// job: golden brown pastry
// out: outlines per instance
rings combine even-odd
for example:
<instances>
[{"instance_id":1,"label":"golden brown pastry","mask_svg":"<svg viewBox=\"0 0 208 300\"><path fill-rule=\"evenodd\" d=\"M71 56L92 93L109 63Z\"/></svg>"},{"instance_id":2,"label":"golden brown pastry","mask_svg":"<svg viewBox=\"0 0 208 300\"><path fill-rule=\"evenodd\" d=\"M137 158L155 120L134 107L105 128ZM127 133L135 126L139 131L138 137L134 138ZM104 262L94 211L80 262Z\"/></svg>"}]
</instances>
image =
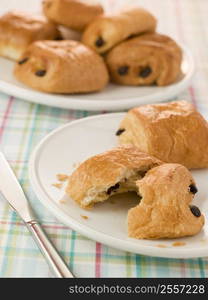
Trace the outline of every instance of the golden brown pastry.
<instances>
[{"instance_id":1,"label":"golden brown pastry","mask_svg":"<svg viewBox=\"0 0 208 300\"><path fill-rule=\"evenodd\" d=\"M137 146L140 150L156 157L166 162L179 163L189 168L204 168L208 167L208 126L207 122L191 103L184 101L176 101L167 103L159 104L146 105L134 108L129 111L121 123L117 134L119 139L119 143L123 145L132 145Z\"/></svg>"},{"instance_id":2,"label":"golden brown pastry","mask_svg":"<svg viewBox=\"0 0 208 300\"><path fill-rule=\"evenodd\" d=\"M98 91L104 88L108 81L108 72L103 60L98 54L79 42L75 41L69 41L41 41L33 43L27 50L22 57L22 58L16 66L14 72L16 78L25 84L33 88L44 92L57 93L84 93Z\"/></svg>"},{"instance_id":3,"label":"golden brown pastry","mask_svg":"<svg viewBox=\"0 0 208 300\"><path fill-rule=\"evenodd\" d=\"M157 21L153 15L147 11L141 8L135 8L120 12L114 15L103 15L96 18L86 29L83 34L82 38L82 42L92 48L99 53L103 53L107 51L120 42L128 38L133 35L137 35L146 32L153 31L155 30Z\"/></svg>"},{"instance_id":4,"label":"golden brown pastry","mask_svg":"<svg viewBox=\"0 0 208 300\"><path fill-rule=\"evenodd\" d=\"M181 73L182 51L181 49L174 40L167 36L156 33L149 33L132 38L119 44L108 53L106 57L106 60L112 81L119 84L126 85L131 85L135 86L156 84L159 86L164 86L172 83L179 79Z\"/></svg>"},{"instance_id":5,"label":"golden brown pastry","mask_svg":"<svg viewBox=\"0 0 208 300\"><path fill-rule=\"evenodd\" d=\"M105 201L112 195L131 191L135 191L138 195L138 206L131 208L128 212L128 235L134 238L153 239L182 237L197 234L202 228L204 224L204 217L197 206L190 204L197 190L194 180L188 170L183 166L179 164L165 164L153 157L141 152L136 147L118 147L90 158L81 164L69 177L66 193L83 208L90 208L96 203Z\"/></svg>"},{"instance_id":6,"label":"golden brown pastry","mask_svg":"<svg viewBox=\"0 0 208 300\"><path fill-rule=\"evenodd\" d=\"M103 13L103 9L98 0L43 0L43 10L45 14L49 19L58 24L64 25L74 30L83 31L88 24L96 17Z\"/></svg>"},{"instance_id":7,"label":"golden brown pastry","mask_svg":"<svg viewBox=\"0 0 208 300\"><path fill-rule=\"evenodd\" d=\"M177 164L164 164L148 171L144 178L136 182L136 185L142 198L140 202L136 207L132 208L128 211L128 236L135 238L153 239L166 238L175 238L194 235L198 233L202 228L204 224L204 217L196 206L190 204L197 190L193 179L189 171L184 166Z\"/></svg>"},{"instance_id":8,"label":"golden brown pastry","mask_svg":"<svg viewBox=\"0 0 208 300\"><path fill-rule=\"evenodd\" d=\"M0 56L3 56L13 60L19 60L24 52L27 48L33 41L46 39L53 40L59 38L60 34L55 25L48 21L44 16L38 15L33 15L29 13L22 12L16 11L11 11L0 17Z\"/></svg>"},{"instance_id":9,"label":"golden brown pastry","mask_svg":"<svg viewBox=\"0 0 208 300\"><path fill-rule=\"evenodd\" d=\"M135 147L119 147L90 158L81 164L72 174L69 178L66 193L82 207L87 208L92 207L97 202L101 202L107 199L113 194L122 193L129 191L135 191L136 189L135 181L143 177L148 170L162 163L162 162L153 157L141 152Z\"/></svg>"}]
</instances>

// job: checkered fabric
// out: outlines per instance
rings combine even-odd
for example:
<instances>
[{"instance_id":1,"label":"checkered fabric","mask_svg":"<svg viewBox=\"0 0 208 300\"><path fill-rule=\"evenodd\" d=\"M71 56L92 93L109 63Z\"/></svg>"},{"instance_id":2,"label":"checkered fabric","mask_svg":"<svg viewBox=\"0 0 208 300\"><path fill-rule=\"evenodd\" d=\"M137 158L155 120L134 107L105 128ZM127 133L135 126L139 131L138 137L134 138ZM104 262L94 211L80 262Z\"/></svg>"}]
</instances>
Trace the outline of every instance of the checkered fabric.
<instances>
[{"instance_id":1,"label":"checkered fabric","mask_svg":"<svg viewBox=\"0 0 208 300\"><path fill-rule=\"evenodd\" d=\"M66 110L26 102L0 93L0 145L20 182L40 222L50 238L75 275L79 277L208 277L208 258L186 259L165 259L132 254L114 249L88 239L62 224L49 213L41 204L32 191L28 178L28 161L32 151L39 141L47 134L57 127L73 120L102 112L94 112ZM139 0L139 4L151 10L159 18L159 31L170 35L187 45L194 55L197 68L196 74L192 83L188 89L178 96L178 99L187 99L194 103L201 113L208 119L208 11L208 0ZM6 201L0 196L0 277L51 277L47 264L32 239L30 234L16 214L11 209ZM117 0L111 1L112 6Z\"/></svg>"}]
</instances>

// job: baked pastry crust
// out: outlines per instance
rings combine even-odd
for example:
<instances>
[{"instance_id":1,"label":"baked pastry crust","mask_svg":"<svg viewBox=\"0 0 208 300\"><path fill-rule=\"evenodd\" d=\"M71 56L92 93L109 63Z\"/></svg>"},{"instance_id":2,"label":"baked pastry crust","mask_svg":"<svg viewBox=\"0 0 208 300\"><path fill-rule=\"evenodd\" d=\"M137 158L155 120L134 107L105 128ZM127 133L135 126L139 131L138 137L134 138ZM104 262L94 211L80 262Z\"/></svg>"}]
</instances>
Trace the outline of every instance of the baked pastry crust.
<instances>
[{"instance_id":1,"label":"baked pastry crust","mask_svg":"<svg viewBox=\"0 0 208 300\"><path fill-rule=\"evenodd\" d=\"M119 147L94 156L84 162L73 172L69 178L66 193L82 207L85 208L90 208L97 202L102 202L109 198L112 194L130 191L135 191L135 181L143 176L147 170L163 163L157 159L139 151L136 147Z\"/></svg>"},{"instance_id":2,"label":"baked pastry crust","mask_svg":"<svg viewBox=\"0 0 208 300\"><path fill-rule=\"evenodd\" d=\"M142 198L139 204L128 211L128 236L135 238L149 239L170 238L175 238L194 235L198 233L202 228L204 224L204 217L197 208L198 215L193 215L190 204L194 196L190 187L195 184L190 172L183 166L178 164L164 164L148 171L144 178L140 180L136 183Z\"/></svg>"},{"instance_id":3,"label":"baked pastry crust","mask_svg":"<svg viewBox=\"0 0 208 300\"><path fill-rule=\"evenodd\" d=\"M98 0L85 0L87 1L81 0L45 0L41 3L43 3L43 11L48 18L54 22L68 27L75 30L83 31L88 24L96 17L103 13L103 9Z\"/></svg>"},{"instance_id":4,"label":"baked pastry crust","mask_svg":"<svg viewBox=\"0 0 208 300\"><path fill-rule=\"evenodd\" d=\"M147 85L156 84L159 86L164 86L175 82L181 75L182 50L176 42L168 36L156 33L149 33L132 38L119 44L108 53L106 57L106 62L108 66L112 82L124 85Z\"/></svg>"},{"instance_id":5,"label":"baked pastry crust","mask_svg":"<svg viewBox=\"0 0 208 300\"><path fill-rule=\"evenodd\" d=\"M29 13L22 12L16 11L11 11L0 17L0 55L8 58L14 60L19 60L26 49L31 43L37 40L44 40L42 39L52 40L57 38L60 36L59 32L54 24L47 20L44 16L40 15L33 15Z\"/></svg>"},{"instance_id":6,"label":"baked pastry crust","mask_svg":"<svg viewBox=\"0 0 208 300\"><path fill-rule=\"evenodd\" d=\"M14 72L16 78L25 84L33 88L44 92L55 93L84 93L98 91L104 88L108 81L108 72L103 60L98 54L79 42L75 41L66 40L64 41L39 41L32 44L24 54L21 61L16 66Z\"/></svg>"},{"instance_id":7,"label":"baked pastry crust","mask_svg":"<svg viewBox=\"0 0 208 300\"><path fill-rule=\"evenodd\" d=\"M142 151L154 156L166 162L175 163L179 163L189 168L204 168L208 167L208 126L207 122L191 103L184 101L177 101L168 103L147 105L134 108L129 111L119 126L124 131L118 136L120 145L133 145L137 147Z\"/></svg>"},{"instance_id":8,"label":"baked pastry crust","mask_svg":"<svg viewBox=\"0 0 208 300\"><path fill-rule=\"evenodd\" d=\"M107 51L117 44L133 35L137 35L145 32L154 31L156 27L157 22L154 16L149 12L144 9L140 8L133 8L120 12L114 15L103 15L98 17L91 23L89 25L84 32L82 38L82 42L92 48L99 53L103 53Z\"/></svg>"}]
</instances>

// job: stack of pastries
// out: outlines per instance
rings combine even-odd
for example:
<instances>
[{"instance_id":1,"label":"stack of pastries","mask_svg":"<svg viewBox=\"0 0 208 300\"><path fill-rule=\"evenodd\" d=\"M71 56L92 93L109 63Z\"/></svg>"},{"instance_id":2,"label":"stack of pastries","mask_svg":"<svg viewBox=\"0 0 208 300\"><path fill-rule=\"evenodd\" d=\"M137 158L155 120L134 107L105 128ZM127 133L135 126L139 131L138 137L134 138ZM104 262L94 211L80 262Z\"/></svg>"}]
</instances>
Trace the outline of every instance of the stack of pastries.
<instances>
[{"instance_id":1,"label":"stack of pastries","mask_svg":"<svg viewBox=\"0 0 208 300\"><path fill-rule=\"evenodd\" d=\"M81 208L88 209L93 207L96 203L106 201L111 195L135 191L138 197L138 204L127 212L128 230L129 237L145 239L176 238L198 234L203 227L205 219L198 207L191 202L198 190L192 175L188 169L208 167L208 123L196 109L193 105L185 101L176 101L163 104L145 105L132 109L125 116L115 134L118 138L119 146L103 153L91 157L79 165L69 177L66 192Z\"/></svg>"},{"instance_id":2,"label":"stack of pastries","mask_svg":"<svg viewBox=\"0 0 208 300\"><path fill-rule=\"evenodd\" d=\"M0 55L16 61L14 72L15 77L20 81L33 88L48 93L60 93L64 94L97 92L103 90L110 81L120 85L131 85L136 86L153 85L163 86L173 83L179 79L181 74L182 51L178 44L171 38L156 32L157 20L149 11L138 7L126 9L113 14L106 13L100 3L96 0L43 0L42 4L43 10L43 15L37 15L24 12L12 11L0 17ZM74 40L74 35L70 39L70 35L64 34L67 30L77 32L80 37L80 41Z\"/></svg>"}]
</instances>

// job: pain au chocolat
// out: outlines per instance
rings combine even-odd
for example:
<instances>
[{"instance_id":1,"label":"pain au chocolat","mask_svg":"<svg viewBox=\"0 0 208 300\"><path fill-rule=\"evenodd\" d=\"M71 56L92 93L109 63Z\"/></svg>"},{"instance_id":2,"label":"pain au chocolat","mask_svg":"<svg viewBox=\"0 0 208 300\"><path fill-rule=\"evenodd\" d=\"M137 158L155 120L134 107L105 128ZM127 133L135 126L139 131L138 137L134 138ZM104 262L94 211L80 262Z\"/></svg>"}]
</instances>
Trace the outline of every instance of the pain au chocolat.
<instances>
[{"instance_id":1,"label":"pain au chocolat","mask_svg":"<svg viewBox=\"0 0 208 300\"><path fill-rule=\"evenodd\" d=\"M89 48L77 41L67 40L62 41L39 41L31 44L15 67L14 73L17 79L30 87L44 92L68 94L73 93L87 93L102 90L108 82L108 72L103 60L99 55Z\"/></svg>"},{"instance_id":2,"label":"pain au chocolat","mask_svg":"<svg viewBox=\"0 0 208 300\"><path fill-rule=\"evenodd\" d=\"M179 163L189 168L204 168L208 167L208 123L192 104L186 101L174 101L174 102L155 104L150 104L137 107L130 110L121 122L117 132L120 145L134 145L140 150L156 157L168 163Z\"/></svg>"},{"instance_id":3,"label":"pain au chocolat","mask_svg":"<svg viewBox=\"0 0 208 300\"><path fill-rule=\"evenodd\" d=\"M123 41L133 35L137 35L145 32L154 31L156 27L157 22L155 18L151 13L146 10L142 8L136 8L132 9L124 10L112 15L105 14L98 17L91 23L87 27L83 34L82 38L82 42L90 47L100 54L104 53L113 47L117 44Z\"/></svg>"}]
</instances>

